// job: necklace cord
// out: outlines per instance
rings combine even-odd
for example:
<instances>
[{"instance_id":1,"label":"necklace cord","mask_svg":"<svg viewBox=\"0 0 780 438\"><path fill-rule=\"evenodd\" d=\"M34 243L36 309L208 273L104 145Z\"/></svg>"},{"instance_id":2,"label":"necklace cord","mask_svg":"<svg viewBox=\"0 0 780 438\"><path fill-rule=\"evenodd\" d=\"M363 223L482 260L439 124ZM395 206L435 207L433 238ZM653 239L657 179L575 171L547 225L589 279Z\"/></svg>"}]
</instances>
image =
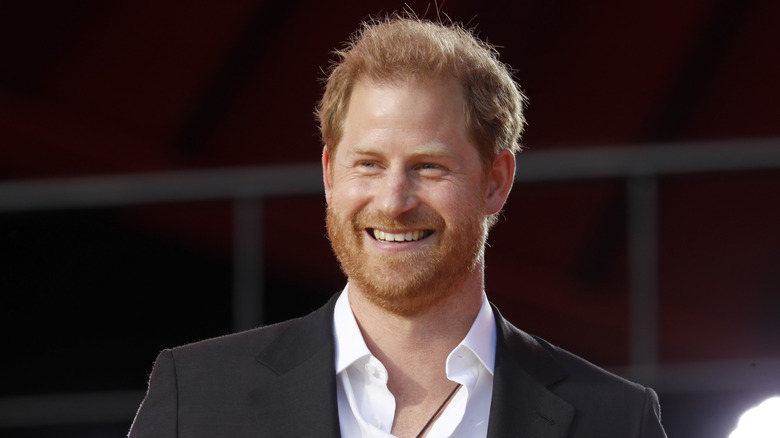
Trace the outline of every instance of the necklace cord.
<instances>
[{"instance_id":1,"label":"necklace cord","mask_svg":"<svg viewBox=\"0 0 780 438\"><path fill-rule=\"evenodd\" d=\"M416 437L417 438L421 438L426 431L440 413L444 408L459 389L462 386L459 382L452 391L427 422Z\"/></svg>"}]
</instances>

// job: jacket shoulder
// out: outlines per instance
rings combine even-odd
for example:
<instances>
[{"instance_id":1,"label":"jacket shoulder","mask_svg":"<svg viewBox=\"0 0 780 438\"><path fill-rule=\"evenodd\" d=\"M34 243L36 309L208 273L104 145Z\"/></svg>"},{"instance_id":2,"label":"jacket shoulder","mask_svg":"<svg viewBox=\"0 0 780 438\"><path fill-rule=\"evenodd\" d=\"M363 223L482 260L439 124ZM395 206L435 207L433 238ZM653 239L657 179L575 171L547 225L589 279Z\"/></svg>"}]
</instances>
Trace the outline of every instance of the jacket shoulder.
<instances>
[{"instance_id":1,"label":"jacket shoulder","mask_svg":"<svg viewBox=\"0 0 780 438\"><path fill-rule=\"evenodd\" d=\"M523 332L499 316L497 322L499 329L499 338L503 344L497 351L497 362L501 350L504 360L516 362L532 378L558 399L572 407L574 412L570 432L573 437L607 436L661 438L665 436L660 420L660 409L656 393L651 389L610 372L569 351L554 345L539 337Z\"/></svg>"},{"instance_id":2,"label":"jacket shoulder","mask_svg":"<svg viewBox=\"0 0 780 438\"><path fill-rule=\"evenodd\" d=\"M657 395L652 389L612 373L568 351L553 345L539 337L534 337L555 359L567 371L568 377L549 389L574 406L577 413L572 425L573 430L588 431L582 436L591 436L592 431L608 427L614 430L631 431L632 436L664 438L665 433L661 424L661 412Z\"/></svg>"},{"instance_id":3,"label":"jacket shoulder","mask_svg":"<svg viewBox=\"0 0 780 438\"><path fill-rule=\"evenodd\" d=\"M531 335L535 341L551 354L555 361L563 367L568 375L567 380L576 381L611 388L618 392L637 393L643 394L646 388L639 384L617 375L567 350L552 344L545 340L537 336Z\"/></svg>"}]
</instances>

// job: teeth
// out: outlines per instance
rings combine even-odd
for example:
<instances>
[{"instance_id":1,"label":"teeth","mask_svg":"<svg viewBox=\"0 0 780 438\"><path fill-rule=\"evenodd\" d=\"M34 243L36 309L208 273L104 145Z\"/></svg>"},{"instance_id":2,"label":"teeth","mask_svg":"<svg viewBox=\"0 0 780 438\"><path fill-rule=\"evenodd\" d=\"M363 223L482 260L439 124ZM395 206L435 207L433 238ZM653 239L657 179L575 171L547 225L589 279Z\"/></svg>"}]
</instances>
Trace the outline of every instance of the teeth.
<instances>
[{"instance_id":1,"label":"teeth","mask_svg":"<svg viewBox=\"0 0 780 438\"><path fill-rule=\"evenodd\" d=\"M392 242L417 241L423 237L424 232L420 230L403 233L393 233L385 232L378 230L374 229L373 234L376 239L380 241Z\"/></svg>"}]
</instances>

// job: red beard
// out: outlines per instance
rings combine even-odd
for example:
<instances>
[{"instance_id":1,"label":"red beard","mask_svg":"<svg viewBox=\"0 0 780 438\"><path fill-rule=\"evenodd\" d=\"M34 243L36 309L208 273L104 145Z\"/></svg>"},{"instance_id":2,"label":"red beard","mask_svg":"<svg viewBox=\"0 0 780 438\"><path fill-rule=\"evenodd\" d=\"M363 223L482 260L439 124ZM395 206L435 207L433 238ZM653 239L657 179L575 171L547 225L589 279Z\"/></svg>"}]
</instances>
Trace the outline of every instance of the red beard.
<instances>
[{"instance_id":1,"label":"red beard","mask_svg":"<svg viewBox=\"0 0 780 438\"><path fill-rule=\"evenodd\" d=\"M378 214L371 215L362 210L350 219L340 217L328 206L326 222L331 244L344 272L353 286L362 291L371 302L393 313L404 316L410 316L432 308L452 293L454 288L470 276L483 260L487 226L484 215L478 214L483 208L447 227L443 218L435 212L418 210L402 216L397 220ZM374 238L367 233L366 228L391 229L424 229L433 230L433 234L427 237L423 247L410 253L392 254L377 254L367 250L365 240Z\"/></svg>"}]
</instances>

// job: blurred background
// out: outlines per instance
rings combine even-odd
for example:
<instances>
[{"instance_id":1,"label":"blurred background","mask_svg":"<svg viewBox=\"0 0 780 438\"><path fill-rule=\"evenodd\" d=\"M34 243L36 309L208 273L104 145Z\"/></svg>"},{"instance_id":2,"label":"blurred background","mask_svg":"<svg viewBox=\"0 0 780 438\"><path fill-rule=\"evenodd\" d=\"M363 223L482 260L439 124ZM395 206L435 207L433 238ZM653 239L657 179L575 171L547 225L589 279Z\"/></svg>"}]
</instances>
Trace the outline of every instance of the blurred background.
<instances>
[{"instance_id":1,"label":"blurred background","mask_svg":"<svg viewBox=\"0 0 780 438\"><path fill-rule=\"evenodd\" d=\"M344 286L344 278L326 240L319 160L321 148L313 112L332 53L368 15L409 8L430 19L438 16L433 2L268 0L200 1L30 1L0 1L0 308L3 356L0 378L0 437L104 437L125 435L144 392L153 361L161 349L310 313ZM742 412L780 391L780 62L778 58L780 2L740 0L655 1L450 0L438 5L443 15L474 28L479 36L496 45L530 98L525 151L518 158L518 179L487 251L487 294L507 318L521 328L658 391L669 437L726 438Z\"/></svg>"}]
</instances>

